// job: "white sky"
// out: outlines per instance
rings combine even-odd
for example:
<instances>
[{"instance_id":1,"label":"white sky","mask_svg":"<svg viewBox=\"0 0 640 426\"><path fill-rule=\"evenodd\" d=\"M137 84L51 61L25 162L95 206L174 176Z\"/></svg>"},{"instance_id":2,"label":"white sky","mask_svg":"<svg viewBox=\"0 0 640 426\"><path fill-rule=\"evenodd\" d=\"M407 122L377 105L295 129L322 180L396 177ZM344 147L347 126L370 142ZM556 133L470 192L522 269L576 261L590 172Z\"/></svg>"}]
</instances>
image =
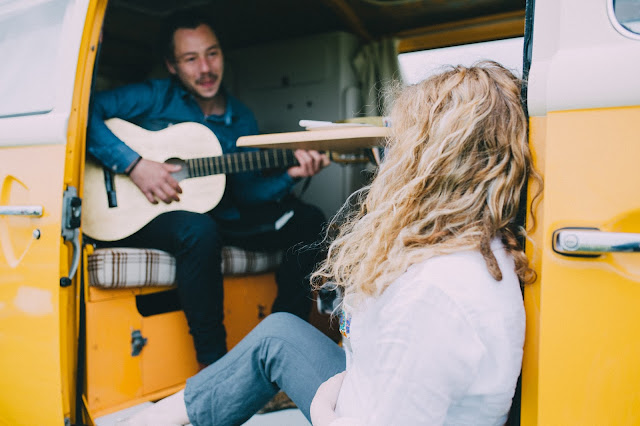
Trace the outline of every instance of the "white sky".
<instances>
[{"instance_id":1,"label":"white sky","mask_svg":"<svg viewBox=\"0 0 640 426\"><path fill-rule=\"evenodd\" d=\"M445 65L470 65L478 60L489 59L496 61L512 71L518 76L522 77L523 37L479 43L407 53L399 55L400 68L402 73L403 79L406 84L414 84L437 72Z\"/></svg>"}]
</instances>

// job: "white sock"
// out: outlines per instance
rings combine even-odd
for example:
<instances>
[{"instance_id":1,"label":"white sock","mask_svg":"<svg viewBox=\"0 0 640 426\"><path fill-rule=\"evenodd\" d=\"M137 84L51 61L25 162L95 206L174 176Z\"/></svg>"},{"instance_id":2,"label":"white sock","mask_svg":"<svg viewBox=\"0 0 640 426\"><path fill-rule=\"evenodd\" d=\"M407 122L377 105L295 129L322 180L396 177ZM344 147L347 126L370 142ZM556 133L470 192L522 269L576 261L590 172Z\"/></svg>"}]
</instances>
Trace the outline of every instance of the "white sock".
<instances>
[{"instance_id":1,"label":"white sock","mask_svg":"<svg viewBox=\"0 0 640 426\"><path fill-rule=\"evenodd\" d=\"M153 405L137 413L129 418L117 423L119 426L172 426L185 425L190 423L188 416L184 399L184 390L181 391L157 402Z\"/></svg>"}]
</instances>

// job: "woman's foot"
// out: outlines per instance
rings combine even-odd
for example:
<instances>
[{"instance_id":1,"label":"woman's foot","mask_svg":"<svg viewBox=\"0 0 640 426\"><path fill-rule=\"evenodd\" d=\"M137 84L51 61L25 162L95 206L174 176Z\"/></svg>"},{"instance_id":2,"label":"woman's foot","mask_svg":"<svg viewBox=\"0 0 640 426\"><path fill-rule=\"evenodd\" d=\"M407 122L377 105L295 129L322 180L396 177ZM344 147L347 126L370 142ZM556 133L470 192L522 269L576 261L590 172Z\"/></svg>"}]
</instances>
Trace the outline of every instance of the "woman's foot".
<instances>
[{"instance_id":1,"label":"woman's foot","mask_svg":"<svg viewBox=\"0 0 640 426\"><path fill-rule=\"evenodd\" d=\"M158 401L153 405L137 413L131 417L116 423L120 426L172 426L185 425L190 423L187 413L186 406L184 399L184 389L180 392Z\"/></svg>"}]
</instances>

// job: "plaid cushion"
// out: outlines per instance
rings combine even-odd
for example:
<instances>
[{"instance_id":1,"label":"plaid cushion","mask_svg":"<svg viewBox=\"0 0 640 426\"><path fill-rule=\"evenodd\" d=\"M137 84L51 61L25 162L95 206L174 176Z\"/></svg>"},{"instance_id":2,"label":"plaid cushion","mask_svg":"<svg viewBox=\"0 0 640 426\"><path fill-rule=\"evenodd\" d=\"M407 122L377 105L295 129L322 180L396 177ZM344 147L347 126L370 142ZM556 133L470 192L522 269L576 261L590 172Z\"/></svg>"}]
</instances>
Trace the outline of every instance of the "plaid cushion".
<instances>
[{"instance_id":1,"label":"plaid cushion","mask_svg":"<svg viewBox=\"0 0 640 426\"><path fill-rule=\"evenodd\" d=\"M226 275L239 275L256 274L274 270L278 267L282 260L282 252L278 251L272 252L254 252L231 246L225 246L222 250L222 273Z\"/></svg>"},{"instance_id":2,"label":"plaid cushion","mask_svg":"<svg viewBox=\"0 0 640 426\"><path fill-rule=\"evenodd\" d=\"M153 286L170 286L175 284L175 258L168 253L154 249L124 248L104 248L95 250L88 258L88 265L90 285L105 288L119 288ZM228 275L240 275L261 273L275 269L281 261L282 252L251 252L235 247L223 247L222 254L222 273Z\"/></svg>"}]
</instances>

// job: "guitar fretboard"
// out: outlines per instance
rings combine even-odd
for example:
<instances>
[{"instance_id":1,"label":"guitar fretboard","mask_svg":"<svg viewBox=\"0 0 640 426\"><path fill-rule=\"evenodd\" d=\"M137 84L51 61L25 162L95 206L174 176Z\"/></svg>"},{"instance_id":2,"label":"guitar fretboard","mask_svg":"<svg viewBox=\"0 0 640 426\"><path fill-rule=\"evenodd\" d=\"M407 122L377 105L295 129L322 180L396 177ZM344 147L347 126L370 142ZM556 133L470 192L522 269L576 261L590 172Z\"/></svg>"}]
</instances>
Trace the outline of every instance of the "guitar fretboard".
<instances>
[{"instance_id":1,"label":"guitar fretboard","mask_svg":"<svg viewBox=\"0 0 640 426\"><path fill-rule=\"evenodd\" d=\"M267 150L233 153L212 157L194 158L185 160L189 169L189 177L196 177L207 176L217 174L224 174L237 173L255 170L268 169L287 168L298 164L296 159L292 150Z\"/></svg>"}]
</instances>

